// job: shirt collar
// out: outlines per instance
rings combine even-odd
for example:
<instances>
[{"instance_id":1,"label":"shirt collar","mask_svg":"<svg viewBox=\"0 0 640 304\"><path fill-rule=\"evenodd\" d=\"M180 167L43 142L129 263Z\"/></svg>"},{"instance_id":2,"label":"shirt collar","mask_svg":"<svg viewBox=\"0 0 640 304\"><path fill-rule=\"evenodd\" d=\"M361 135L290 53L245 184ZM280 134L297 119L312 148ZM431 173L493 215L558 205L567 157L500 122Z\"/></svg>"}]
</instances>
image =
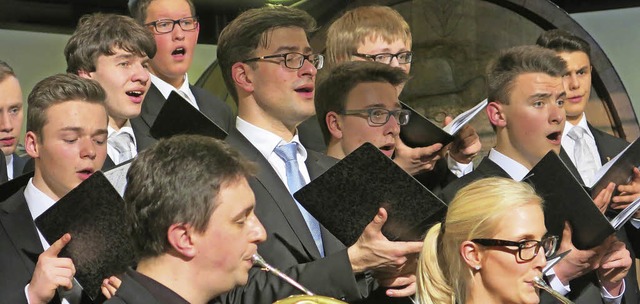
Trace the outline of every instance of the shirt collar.
<instances>
[{"instance_id":1,"label":"shirt collar","mask_svg":"<svg viewBox=\"0 0 640 304\"><path fill-rule=\"evenodd\" d=\"M137 145L136 138L131 125L130 120L131 119L127 119L125 123L120 129L121 130L117 131L113 128L110 126L108 126L108 138L112 138L111 137L122 133L126 133L130 135L133 140L134 145L137 147Z\"/></svg>"},{"instance_id":2,"label":"shirt collar","mask_svg":"<svg viewBox=\"0 0 640 304\"><path fill-rule=\"evenodd\" d=\"M520 181L527 175L529 171L526 167L509 157L503 154L492 148L489 153L488 158L502 168L513 180Z\"/></svg>"},{"instance_id":3,"label":"shirt collar","mask_svg":"<svg viewBox=\"0 0 640 304\"><path fill-rule=\"evenodd\" d=\"M24 193L25 199L32 217L34 220L42 214L56 203L56 201L48 196L33 184L33 178L31 178L25 188Z\"/></svg>"},{"instance_id":4,"label":"shirt collar","mask_svg":"<svg viewBox=\"0 0 640 304\"><path fill-rule=\"evenodd\" d=\"M581 127L586 131L585 135L586 133L590 138L594 138L588 125L586 117L586 113L583 113L582 117L579 121L577 125ZM562 138L563 140L567 138L568 138L568 134L574 126L574 125L567 121L565 121L565 125L563 131Z\"/></svg>"},{"instance_id":5,"label":"shirt collar","mask_svg":"<svg viewBox=\"0 0 640 304\"><path fill-rule=\"evenodd\" d=\"M15 175L15 172L13 172L13 167L14 155L12 154L8 155L5 155L6 166L7 170L7 174L9 179L13 179Z\"/></svg>"},{"instance_id":6,"label":"shirt collar","mask_svg":"<svg viewBox=\"0 0 640 304\"><path fill-rule=\"evenodd\" d=\"M188 75L186 73L184 76L184 80L182 84L178 89L174 87L160 78L152 74L150 74L151 81L158 89L166 100L169 96L172 91L181 90L191 96L191 91L190 91Z\"/></svg>"},{"instance_id":7,"label":"shirt collar","mask_svg":"<svg viewBox=\"0 0 640 304\"><path fill-rule=\"evenodd\" d=\"M286 141L277 135L271 132L256 126L246 121L239 117L236 117L236 129L242 134L253 144L266 159L272 154L277 146L288 143ZM299 136L296 129L296 133L290 142L297 142L297 151L302 160L306 160L307 156L306 150L299 140Z\"/></svg>"}]
</instances>

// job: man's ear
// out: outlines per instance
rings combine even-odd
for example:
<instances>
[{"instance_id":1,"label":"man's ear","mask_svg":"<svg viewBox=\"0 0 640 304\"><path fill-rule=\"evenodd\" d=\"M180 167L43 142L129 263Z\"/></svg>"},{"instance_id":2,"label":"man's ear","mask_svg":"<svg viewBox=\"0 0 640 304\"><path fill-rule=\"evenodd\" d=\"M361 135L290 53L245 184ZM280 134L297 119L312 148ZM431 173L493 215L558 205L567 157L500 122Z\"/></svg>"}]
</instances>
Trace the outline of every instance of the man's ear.
<instances>
[{"instance_id":1,"label":"man's ear","mask_svg":"<svg viewBox=\"0 0 640 304\"><path fill-rule=\"evenodd\" d=\"M28 131L25 135L25 150L28 155L32 158L34 158L34 159L39 157L39 143L37 135L33 132L32 131Z\"/></svg>"},{"instance_id":2,"label":"man's ear","mask_svg":"<svg viewBox=\"0 0 640 304\"><path fill-rule=\"evenodd\" d=\"M460 254L466 264L472 269L476 270L480 270L482 266L482 259L483 255L480 250L479 245L471 241L464 241L460 246Z\"/></svg>"},{"instance_id":3,"label":"man's ear","mask_svg":"<svg viewBox=\"0 0 640 304\"><path fill-rule=\"evenodd\" d=\"M254 86L252 81L253 77L252 78L253 69L245 63L237 62L231 66L231 76L238 89L250 93L254 91Z\"/></svg>"},{"instance_id":4,"label":"man's ear","mask_svg":"<svg viewBox=\"0 0 640 304\"><path fill-rule=\"evenodd\" d=\"M89 79L92 79L92 77L91 73L83 70L78 70L77 75L83 78Z\"/></svg>"},{"instance_id":5,"label":"man's ear","mask_svg":"<svg viewBox=\"0 0 640 304\"><path fill-rule=\"evenodd\" d=\"M197 251L194 245L194 235L193 235L195 231L193 227L187 224L172 224L167 230L167 238L169 243L173 249L182 255L187 258L192 258L196 256Z\"/></svg>"},{"instance_id":6,"label":"man's ear","mask_svg":"<svg viewBox=\"0 0 640 304\"><path fill-rule=\"evenodd\" d=\"M491 124L497 127L505 127L507 123L506 117L504 111L504 105L498 102L493 101L489 103L486 108L486 112L489 120Z\"/></svg>"},{"instance_id":7,"label":"man's ear","mask_svg":"<svg viewBox=\"0 0 640 304\"><path fill-rule=\"evenodd\" d=\"M340 118L336 112L331 111L326 114L325 118L325 122L332 137L339 139L341 139L343 134L342 133L340 122Z\"/></svg>"}]
</instances>

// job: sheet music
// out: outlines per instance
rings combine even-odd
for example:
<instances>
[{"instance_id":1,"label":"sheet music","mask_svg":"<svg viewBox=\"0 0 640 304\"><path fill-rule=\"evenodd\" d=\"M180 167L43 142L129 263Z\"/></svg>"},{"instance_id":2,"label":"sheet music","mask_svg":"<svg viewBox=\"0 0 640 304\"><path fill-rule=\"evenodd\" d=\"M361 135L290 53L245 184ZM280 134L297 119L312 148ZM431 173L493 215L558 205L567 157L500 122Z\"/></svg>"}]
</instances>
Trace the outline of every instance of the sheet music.
<instances>
[{"instance_id":1,"label":"sheet music","mask_svg":"<svg viewBox=\"0 0 640 304\"><path fill-rule=\"evenodd\" d=\"M485 107L486 107L488 103L488 99L484 99L474 107L462 113L453 119L448 125L443 128L443 130L451 135L453 135L457 133L461 127L465 125L474 117Z\"/></svg>"},{"instance_id":2,"label":"sheet music","mask_svg":"<svg viewBox=\"0 0 640 304\"><path fill-rule=\"evenodd\" d=\"M104 173L105 176L117 191L122 198L124 196L124 192L127 184L126 177L128 170L131 165L131 161L127 163L122 165L114 168Z\"/></svg>"}]
</instances>

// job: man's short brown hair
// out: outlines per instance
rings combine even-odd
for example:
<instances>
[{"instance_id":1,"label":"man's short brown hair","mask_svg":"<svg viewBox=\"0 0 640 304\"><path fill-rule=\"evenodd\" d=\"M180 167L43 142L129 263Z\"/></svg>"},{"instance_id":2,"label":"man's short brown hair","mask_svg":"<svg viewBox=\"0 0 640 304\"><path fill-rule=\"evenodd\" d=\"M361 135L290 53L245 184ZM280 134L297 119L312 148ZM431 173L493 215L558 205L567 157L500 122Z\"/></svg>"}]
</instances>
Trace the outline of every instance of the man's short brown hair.
<instances>
[{"instance_id":1,"label":"man's short brown hair","mask_svg":"<svg viewBox=\"0 0 640 304\"><path fill-rule=\"evenodd\" d=\"M115 54L116 47L141 57L147 56L152 59L156 52L156 44L152 33L129 17L120 15L96 13L97 14L86 15L81 18L75 31L65 46L64 52L67 63L67 72L76 74L80 71L91 72L96 71L96 64L98 57L102 55L110 56Z\"/></svg>"}]
</instances>

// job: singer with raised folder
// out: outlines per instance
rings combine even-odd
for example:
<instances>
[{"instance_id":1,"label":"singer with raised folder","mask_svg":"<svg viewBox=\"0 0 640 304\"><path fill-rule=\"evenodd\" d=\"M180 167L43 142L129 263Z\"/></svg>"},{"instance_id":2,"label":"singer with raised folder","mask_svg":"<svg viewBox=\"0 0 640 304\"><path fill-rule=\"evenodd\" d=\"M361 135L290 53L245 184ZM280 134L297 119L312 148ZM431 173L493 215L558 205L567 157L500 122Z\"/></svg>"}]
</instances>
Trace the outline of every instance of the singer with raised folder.
<instances>
[{"instance_id":1,"label":"singer with raised folder","mask_svg":"<svg viewBox=\"0 0 640 304\"><path fill-rule=\"evenodd\" d=\"M551 150L562 155L561 138L565 120L564 101L565 93L562 76L566 74L566 63L552 51L536 46L522 46L505 50L491 62L487 70L489 104L486 110L488 118L496 133L496 145L473 172L455 181L444 189L442 196L445 202L450 202L458 190L473 181L481 178L496 176L522 180L533 167ZM632 284L624 285L624 276L632 279L630 269L632 261L623 243L613 237L600 246L586 250L578 250L571 241L571 227L565 225L558 250L562 252L571 249L570 253L556 265L547 277L552 287L578 303L601 303L602 299L608 302L621 302L624 294L625 301L637 302L637 287ZM609 200L614 186L610 185L595 200L596 206L604 206ZM542 296L542 303L555 301Z\"/></svg>"},{"instance_id":2,"label":"singer with raised folder","mask_svg":"<svg viewBox=\"0 0 640 304\"><path fill-rule=\"evenodd\" d=\"M217 50L220 66L228 90L238 104L238 115L235 129L230 131L226 141L259 166L259 173L249 181L256 196L256 213L268 232L268 240L258 246L259 253L274 265L316 293L352 302L370 297L375 286L371 271L382 269L396 274L408 264L412 255L420 250L422 242L391 242L382 235L381 229L387 217L383 210L371 221L360 239L348 248L326 229L305 209L294 200L292 194L334 164L336 160L307 149L300 143L297 127L301 122L313 115L316 73L323 65L324 56L313 52L306 35L315 28L315 22L309 14L296 8L279 6L247 10L226 26L221 33ZM251 271L248 284L220 297L223 303L260 303L271 302L299 292L283 282L256 269ZM395 289L387 294L398 297L414 294L413 275L395 280L381 281L385 284L407 285L407 288Z\"/></svg>"},{"instance_id":3,"label":"singer with raised folder","mask_svg":"<svg viewBox=\"0 0 640 304\"><path fill-rule=\"evenodd\" d=\"M265 240L266 232L254 213L255 199L247 180L254 172L254 166L223 142L212 138L196 135L179 135L166 139L162 139L140 154L132 163L128 175L128 184L125 194L126 226L132 237L137 261L136 270L130 269L121 276L122 283L112 298L105 303L151 304L156 303L181 303L202 304L207 303L222 293L247 282L248 272L253 264L252 256L257 252L257 244Z\"/></svg>"}]
</instances>

